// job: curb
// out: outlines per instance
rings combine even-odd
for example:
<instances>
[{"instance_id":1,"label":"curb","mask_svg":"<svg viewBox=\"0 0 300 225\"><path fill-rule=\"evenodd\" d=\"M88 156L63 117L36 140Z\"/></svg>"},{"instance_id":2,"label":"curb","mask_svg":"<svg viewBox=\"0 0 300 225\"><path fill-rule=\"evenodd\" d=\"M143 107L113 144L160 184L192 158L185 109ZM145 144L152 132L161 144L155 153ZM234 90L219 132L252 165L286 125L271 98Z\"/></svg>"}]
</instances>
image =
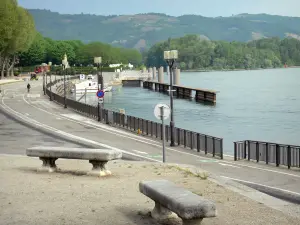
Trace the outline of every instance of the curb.
<instances>
[{"instance_id":1,"label":"curb","mask_svg":"<svg viewBox=\"0 0 300 225\"><path fill-rule=\"evenodd\" d=\"M274 191L273 189L261 186L262 185L250 185L249 183L236 181L228 179L223 178L215 175L210 174L208 180L209 180L223 187L259 203L266 205L266 206L282 212L285 214L290 215L297 218L300 218L300 214L298 213L300 208L298 200L300 196L293 195L289 193L282 191L278 190Z\"/></svg>"},{"instance_id":2,"label":"curb","mask_svg":"<svg viewBox=\"0 0 300 225\"><path fill-rule=\"evenodd\" d=\"M9 113L2 107L4 106L0 104L0 113L1 113L12 120L21 124L24 126L28 127L28 128L36 130L51 137L65 141L71 143L76 144L85 148L88 148L99 149L99 145L94 144L90 143L85 143L84 141L80 141L76 139L73 139L73 138L55 134L48 130L35 124L31 123L20 118L13 113ZM136 156L131 155L123 152L122 155L122 159L126 160L135 161L148 161L144 158L143 158Z\"/></svg>"},{"instance_id":3,"label":"curb","mask_svg":"<svg viewBox=\"0 0 300 225\"><path fill-rule=\"evenodd\" d=\"M20 80L14 80L2 83L0 83L0 85L6 85L15 83L20 82L24 82L24 80L22 79Z\"/></svg>"}]
</instances>

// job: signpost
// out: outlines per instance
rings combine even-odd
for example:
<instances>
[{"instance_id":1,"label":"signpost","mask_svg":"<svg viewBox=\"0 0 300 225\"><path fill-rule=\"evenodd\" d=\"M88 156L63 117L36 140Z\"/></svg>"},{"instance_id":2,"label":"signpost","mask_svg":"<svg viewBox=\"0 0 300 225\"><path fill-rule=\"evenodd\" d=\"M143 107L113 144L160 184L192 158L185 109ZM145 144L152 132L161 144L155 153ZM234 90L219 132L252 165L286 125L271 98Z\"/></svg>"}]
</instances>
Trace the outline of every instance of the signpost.
<instances>
[{"instance_id":1,"label":"signpost","mask_svg":"<svg viewBox=\"0 0 300 225\"><path fill-rule=\"evenodd\" d=\"M80 74L80 80L85 80L85 75L84 74Z\"/></svg>"},{"instance_id":2,"label":"signpost","mask_svg":"<svg viewBox=\"0 0 300 225\"><path fill-rule=\"evenodd\" d=\"M157 104L154 109L154 114L156 118L162 120L162 129L163 153L163 161L165 164L166 159L165 152L165 129L164 120L169 118L170 114L170 107L168 105L160 103L161 104Z\"/></svg>"},{"instance_id":3,"label":"signpost","mask_svg":"<svg viewBox=\"0 0 300 225\"><path fill-rule=\"evenodd\" d=\"M104 92L102 90L98 90L96 94L99 99L104 97Z\"/></svg>"},{"instance_id":4,"label":"signpost","mask_svg":"<svg viewBox=\"0 0 300 225\"><path fill-rule=\"evenodd\" d=\"M104 91L102 90L98 90L96 94L96 95L98 98L98 121L101 121L102 119L102 105L104 101Z\"/></svg>"}]
</instances>

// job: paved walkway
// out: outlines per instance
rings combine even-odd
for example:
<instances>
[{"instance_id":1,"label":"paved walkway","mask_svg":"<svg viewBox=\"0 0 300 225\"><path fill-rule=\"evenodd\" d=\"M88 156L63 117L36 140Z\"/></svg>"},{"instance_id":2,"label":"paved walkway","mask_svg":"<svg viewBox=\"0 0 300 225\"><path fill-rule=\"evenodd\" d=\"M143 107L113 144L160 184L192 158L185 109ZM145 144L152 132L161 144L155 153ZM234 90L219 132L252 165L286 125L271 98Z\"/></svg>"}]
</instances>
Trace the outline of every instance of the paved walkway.
<instances>
[{"instance_id":1,"label":"paved walkway","mask_svg":"<svg viewBox=\"0 0 300 225\"><path fill-rule=\"evenodd\" d=\"M7 85L5 91L5 96L1 101L1 106L10 113L31 124L42 129L47 130L58 135L72 139L92 146L106 148L116 148L122 150L125 154L154 161L162 162L162 149L160 141L149 138L139 136L124 130L121 130L99 123L92 119L80 115L69 109L65 109L60 105L49 101L49 98L42 93L41 81L36 81L32 83L32 90L30 94L24 93L26 82ZM291 170L242 161L234 162L231 157L227 157L223 160L209 158L194 151L177 147L168 147L166 157L168 162L194 165L202 168L217 176L246 183L250 185L263 185L263 187L281 191L300 197L300 170ZM9 149L2 149L2 153L9 153Z\"/></svg>"}]
</instances>

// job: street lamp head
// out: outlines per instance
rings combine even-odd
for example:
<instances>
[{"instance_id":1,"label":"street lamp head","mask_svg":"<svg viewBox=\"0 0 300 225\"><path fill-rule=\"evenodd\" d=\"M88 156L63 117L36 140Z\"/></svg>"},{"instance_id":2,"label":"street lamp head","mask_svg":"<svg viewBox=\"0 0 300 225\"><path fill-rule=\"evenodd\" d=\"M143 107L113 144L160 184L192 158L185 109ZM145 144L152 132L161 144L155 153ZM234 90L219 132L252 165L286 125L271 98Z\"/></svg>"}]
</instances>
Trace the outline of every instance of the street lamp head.
<instances>
[{"instance_id":1,"label":"street lamp head","mask_svg":"<svg viewBox=\"0 0 300 225\"><path fill-rule=\"evenodd\" d=\"M101 64L102 62L102 57L94 57L94 64Z\"/></svg>"},{"instance_id":2,"label":"street lamp head","mask_svg":"<svg viewBox=\"0 0 300 225\"><path fill-rule=\"evenodd\" d=\"M172 50L171 52L170 50L170 55L171 59L175 59L174 60L178 59L178 51L176 50Z\"/></svg>"},{"instance_id":3,"label":"street lamp head","mask_svg":"<svg viewBox=\"0 0 300 225\"><path fill-rule=\"evenodd\" d=\"M164 51L164 59L167 60L171 59L170 56L170 51Z\"/></svg>"}]
</instances>

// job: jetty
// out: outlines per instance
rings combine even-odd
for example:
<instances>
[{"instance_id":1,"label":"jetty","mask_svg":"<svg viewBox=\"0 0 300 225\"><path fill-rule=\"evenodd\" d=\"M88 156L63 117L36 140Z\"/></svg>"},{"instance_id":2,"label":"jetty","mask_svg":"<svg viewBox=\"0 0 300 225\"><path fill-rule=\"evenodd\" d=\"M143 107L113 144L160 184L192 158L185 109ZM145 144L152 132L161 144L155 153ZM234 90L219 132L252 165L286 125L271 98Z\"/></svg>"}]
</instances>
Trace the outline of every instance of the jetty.
<instances>
[{"instance_id":1,"label":"jetty","mask_svg":"<svg viewBox=\"0 0 300 225\"><path fill-rule=\"evenodd\" d=\"M138 75L128 77L122 76L121 80L123 86L128 87L140 87L159 92L166 94L170 94L170 84L164 82L164 69L165 68L161 67L157 70L154 66L154 68L149 68L148 71L142 71L139 77ZM216 104L216 99L217 91L205 89L189 87L184 86L180 84L180 69L174 69L173 73L173 95L178 98L188 99L190 100L194 99L197 102L202 102ZM166 72L170 75L169 71Z\"/></svg>"}]
</instances>

